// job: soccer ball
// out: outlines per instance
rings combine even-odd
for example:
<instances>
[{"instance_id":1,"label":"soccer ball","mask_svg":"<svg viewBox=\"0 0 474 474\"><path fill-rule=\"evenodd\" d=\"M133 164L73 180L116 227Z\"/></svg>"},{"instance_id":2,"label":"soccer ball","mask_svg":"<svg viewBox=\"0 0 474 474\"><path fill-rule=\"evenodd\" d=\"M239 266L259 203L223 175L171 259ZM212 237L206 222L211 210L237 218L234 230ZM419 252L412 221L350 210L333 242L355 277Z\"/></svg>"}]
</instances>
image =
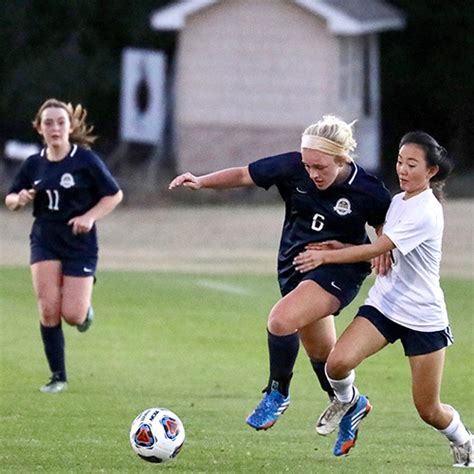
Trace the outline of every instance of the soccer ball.
<instances>
[{"instance_id":1,"label":"soccer ball","mask_svg":"<svg viewBox=\"0 0 474 474\"><path fill-rule=\"evenodd\" d=\"M185 438L185 431L182 423L178 416L171 411L165 408L149 408L138 415L132 423L130 433L130 443L133 450L138 456L146 461L154 463L163 463L175 458L182 448Z\"/></svg>"}]
</instances>

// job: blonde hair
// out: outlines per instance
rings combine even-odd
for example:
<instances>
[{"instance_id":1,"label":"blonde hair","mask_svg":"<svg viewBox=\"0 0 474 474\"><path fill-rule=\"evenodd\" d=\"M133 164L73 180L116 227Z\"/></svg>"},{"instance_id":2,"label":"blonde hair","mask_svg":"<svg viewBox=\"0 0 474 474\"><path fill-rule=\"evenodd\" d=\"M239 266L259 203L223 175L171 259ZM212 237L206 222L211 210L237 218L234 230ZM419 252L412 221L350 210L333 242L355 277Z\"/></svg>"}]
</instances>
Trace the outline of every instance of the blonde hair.
<instances>
[{"instance_id":1,"label":"blonde hair","mask_svg":"<svg viewBox=\"0 0 474 474\"><path fill-rule=\"evenodd\" d=\"M70 135L70 140L71 142L82 146L89 149L98 137L91 134L94 127L86 124L87 111L81 104L77 104L75 107L70 103L66 103L53 98L51 98L44 102L39 109L32 123L33 127L38 130L41 124L41 116L44 110L51 107L64 109L67 113L71 124L72 131Z\"/></svg>"},{"instance_id":2,"label":"blonde hair","mask_svg":"<svg viewBox=\"0 0 474 474\"><path fill-rule=\"evenodd\" d=\"M311 137L317 137L324 140L314 140L315 145L315 149L342 157L348 162L353 161L353 157L349 154L357 147L357 143L353 136L353 132L352 128L356 121L348 123L332 115L325 115L322 119L306 128L302 136L302 144L311 143Z\"/></svg>"}]
</instances>

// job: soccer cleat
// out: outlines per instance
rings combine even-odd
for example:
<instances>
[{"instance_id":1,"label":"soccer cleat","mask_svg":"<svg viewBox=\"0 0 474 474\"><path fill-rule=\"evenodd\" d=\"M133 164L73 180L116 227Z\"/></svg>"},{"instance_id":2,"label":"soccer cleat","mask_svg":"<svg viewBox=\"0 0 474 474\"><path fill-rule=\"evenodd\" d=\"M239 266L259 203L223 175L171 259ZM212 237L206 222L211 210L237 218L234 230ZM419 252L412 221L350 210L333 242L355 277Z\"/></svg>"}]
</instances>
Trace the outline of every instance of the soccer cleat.
<instances>
[{"instance_id":1,"label":"soccer cleat","mask_svg":"<svg viewBox=\"0 0 474 474\"><path fill-rule=\"evenodd\" d=\"M474 440L474 436L471 435L471 438L467 442L460 446L456 446L452 443L450 443L451 448L454 460L453 467L468 468L474 468L473 447Z\"/></svg>"},{"instance_id":2,"label":"soccer cleat","mask_svg":"<svg viewBox=\"0 0 474 474\"><path fill-rule=\"evenodd\" d=\"M360 395L357 400L356 404L343 416L339 424L339 430L335 446L332 453L336 456L346 455L355 444L357 437L359 424L368 414L372 408L368 400L364 395Z\"/></svg>"},{"instance_id":3,"label":"soccer cleat","mask_svg":"<svg viewBox=\"0 0 474 474\"><path fill-rule=\"evenodd\" d=\"M290 402L290 395L286 397L277 390L273 388L270 392L266 393L261 401L252 413L246 420L247 424L257 430L266 430L270 428L274 425L281 414L283 414L288 407Z\"/></svg>"},{"instance_id":4,"label":"soccer cleat","mask_svg":"<svg viewBox=\"0 0 474 474\"><path fill-rule=\"evenodd\" d=\"M84 322L76 326L78 331L82 333L82 332L86 332L90 327L91 326L94 319L94 312L92 306L89 306Z\"/></svg>"},{"instance_id":5,"label":"soccer cleat","mask_svg":"<svg viewBox=\"0 0 474 474\"><path fill-rule=\"evenodd\" d=\"M331 433L336 429L344 415L355 405L358 399L359 395L358 389L354 387L354 394L352 402L344 402L340 401L334 396L327 407L320 416L316 425L316 432L321 435L325 436Z\"/></svg>"},{"instance_id":6,"label":"soccer cleat","mask_svg":"<svg viewBox=\"0 0 474 474\"><path fill-rule=\"evenodd\" d=\"M41 387L40 386L40 391L43 393L49 393L53 394L62 392L66 390L67 388L67 381L58 379L56 375L54 374L50 377L50 381Z\"/></svg>"}]
</instances>

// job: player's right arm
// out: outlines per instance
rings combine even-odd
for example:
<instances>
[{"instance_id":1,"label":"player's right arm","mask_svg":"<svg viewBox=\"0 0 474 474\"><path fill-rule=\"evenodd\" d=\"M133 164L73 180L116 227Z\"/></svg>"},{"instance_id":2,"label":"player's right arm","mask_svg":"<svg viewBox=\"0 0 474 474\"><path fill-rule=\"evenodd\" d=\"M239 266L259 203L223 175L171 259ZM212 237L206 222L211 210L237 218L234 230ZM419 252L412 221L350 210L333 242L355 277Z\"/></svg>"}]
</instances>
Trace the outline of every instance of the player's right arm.
<instances>
[{"instance_id":1,"label":"player's right arm","mask_svg":"<svg viewBox=\"0 0 474 474\"><path fill-rule=\"evenodd\" d=\"M169 185L170 190L180 186L187 187L193 190L209 188L207 189L225 189L230 188L256 186L250 175L248 166L240 167L229 168L201 176L195 176L191 173L187 172L178 176L171 181Z\"/></svg>"},{"instance_id":2,"label":"player's right arm","mask_svg":"<svg viewBox=\"0 0 474 474\"><path fill-rule=\"evenodd\" d=\"M5 204L8 209L12 211L18 210L24 207L34 200L37 191L34 186L33 186L37 160L40 155L32 155L23 162L5 198Z\"/></svg>"},{"instance_id":3,"label":"player's right arm","mask_svg":"<svg viewBox=\"0 0 474 474\"><path fill-rule=\"evenodd\" d=\"M34 200L36 192L34 189L23 189L18 193L11 193L6 196L5 200L5 204L8 209L12 211L18 210L18 209L22 208L29 203Z\"/></svg>"},{"instance_id":4,"label":"player's right arm","mask_svg":"<svg viewBox=\"0 0 474 474\"><path fill-rule=\"evenodd\" d=\"M376 275L382 275L382 276L387 274L391 268L393 260L392 252L390 251L379 256L375 257L371 260L371 266L374 271ZM383 223L375 228L378 238L383 234Z\"/></svg>"}]
</instances>

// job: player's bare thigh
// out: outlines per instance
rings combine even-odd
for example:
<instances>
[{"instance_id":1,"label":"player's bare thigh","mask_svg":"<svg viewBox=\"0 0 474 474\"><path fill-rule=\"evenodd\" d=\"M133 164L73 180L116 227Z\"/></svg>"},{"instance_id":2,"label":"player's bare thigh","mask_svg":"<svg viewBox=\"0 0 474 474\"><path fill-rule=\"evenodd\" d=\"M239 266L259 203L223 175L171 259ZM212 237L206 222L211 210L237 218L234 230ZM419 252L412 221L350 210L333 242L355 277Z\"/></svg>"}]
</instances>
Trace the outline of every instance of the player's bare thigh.
<instances>
[{"instance_id":1,"label":"player's bare thigh","mask_svg":"<svg viewBox=\"0 0 474 474\"><path fill-rule=\"evenodd\" d=\"M63 279L62 296L61 310L63 318L68 324L75 325L81 324L84 320L91 302L92 293L94 280L93 276L82 277L70 276L64 275Z\"/></svg>"},{"instance_id":2,"label":"player's bare thigh","mask_svg":"<svg viewBox=\"0 0 474 474\"><path fill-rule=\"evenodd\" d=\"M58 325L61 320L61 297L62 275L62 269L61 262L56 260L47 260L34 263L31 266L31 270L33 286L37 300L41 323L45 326L53 327Z\"/></svg>"},{"instance_id":3,"label":"player's bare thigh","mask_svg":"<svg viewBox=\"0 0 474 474\"><path fill-rule=\"evenodd\" d=\"M275 335L287 335L292 333L299 329L336 312L340 306L340 302L336 297L325 290L315 282L311 280L305 280L299 284L296 288L276 303L270 313L268 321L268 330Z\"/></svg>"}]
</instances>

